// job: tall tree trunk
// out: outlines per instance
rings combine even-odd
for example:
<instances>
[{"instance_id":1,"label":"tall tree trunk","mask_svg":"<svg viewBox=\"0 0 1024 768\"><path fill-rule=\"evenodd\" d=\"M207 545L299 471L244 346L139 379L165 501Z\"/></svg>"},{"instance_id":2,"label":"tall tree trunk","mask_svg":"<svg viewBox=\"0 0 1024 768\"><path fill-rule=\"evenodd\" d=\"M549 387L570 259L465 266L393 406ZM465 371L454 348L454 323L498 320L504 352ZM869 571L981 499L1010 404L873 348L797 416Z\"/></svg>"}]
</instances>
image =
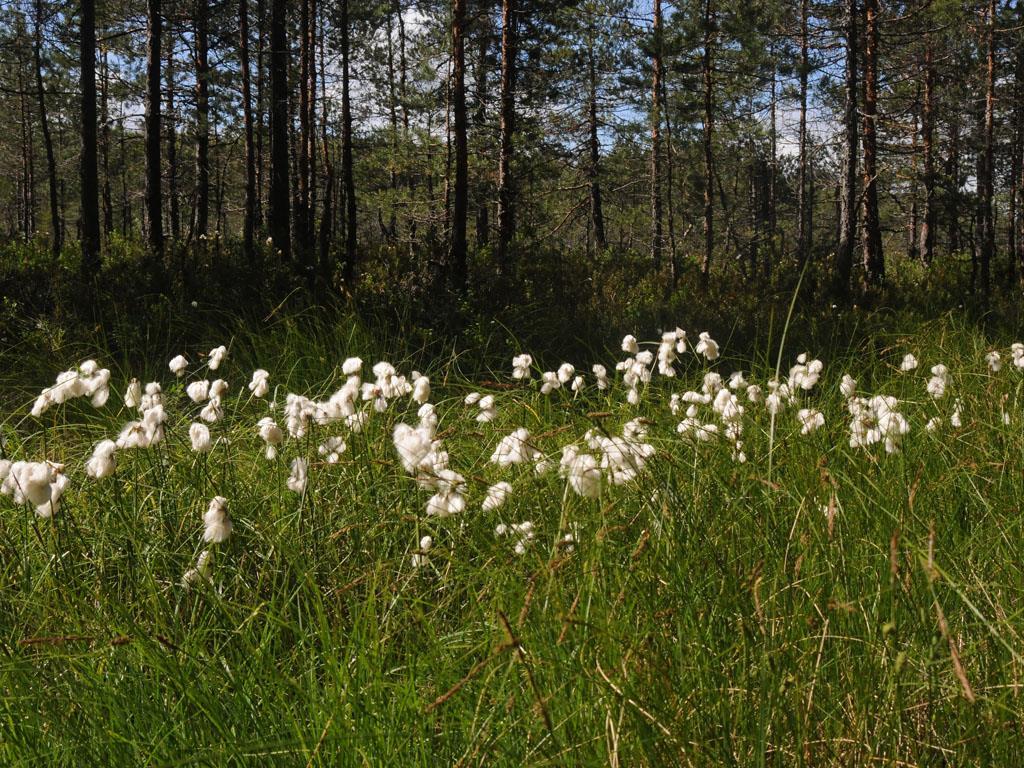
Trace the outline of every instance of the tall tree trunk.
<instances>
[{"instance_id":1,"label":"tall tree trunk","mask_svg":"<svg viewBox=\"0 0 1024 768\"><path fill-rule=\"evenodd\" d=\"M771 272L771 266L775 259L776 253L777 219L777 188L778 166L777 125L777 82L778 76L776 55L773 44L771 49L772 63L770 105L769 146L769 160L768 164L767 189L764 201L768 240L768 245L763 254L763 274L766 280Z\"/></svg>"},{"instance_id":2,"label":"tall tree trunk","mask_svg":"<svg viewBox=\"0 0 1024 768\"><path fill-rule=\"evenodd\" d=\"M681 271L678 259L677 245L675 229L674 204L675 191L674 178L674 149L672 127L667 97L668 88L667 78L664 73L661 79L661 105L665 129L666 144L665 148L666 172L665 176L667 193L666 200L667 226L670 254L669 262L670 270L670 280L666 288L667 292L671 293L677 286Z\"/></svg>"},{"instance_id":3,"label":"tall tree trunk","mask_svg":"<svg viewBox=\"0 0 1024 768\"><path fill-rule=\"evenodd\" d=\"M478 43L479 47L476 69L476 106L474 112L474 128L479 140L484 141L486 135L487 74L489 42L490 37L488 28L481 24ZM476 221L476 244L478 249L486 248L489 241L489 214L490 204L486 190L490 186L485 182L481 182L479 193L480 199L477 206Z\"/></svg>"},{"instance_id":4,"label":"tall tree trunk","mask_svg":"<svg viewBox=\"0 0 1024 768\"><path fill-rule=\"evenodd\" d=\"M153 257L159 261L163 251L163 241L161 171L161 38L162 24L160 0L147 0L147 84L145 106L145 137L146 181L145 196L147 216L147 241Z\"/></svg>"},{"instance_id":5,"label":"tall tree trunk","mask_svg":"<svg viewBox=\"0 0 1024 768\"><path fill-rule=\"evenodd\" d=\"M342 94L342 182L344 187L346 211L345 221L346 229L345 252L343 268L343 278L349 286L355 280L357 251L357 205L354 179L353 156L353 132L350 91L350 39L349 8L350 0L341 0L341 20Z\"/></svg>"},{"instance_id":6,"label":"tall tree trunk","mask_svg":"<svg viewBox=\"0 0 1024 768\"><path fill-rule=\"evenodd\" d=\"M265 110L265 81L264 77L265 65L264 46L265 36L265 0L257 0L257 18L256 93L255 168L256 173L254 219L254 225L262 228L264 221L264 207L263 203L266 185L265 180L264 152Z\"/></svg>"},{"instance_id":7,"label":"tall tree trunk","mask_svg":"<svg viewBox=\"0 0 1024 768\"><path fill-rule=\"evenodd\" d=\"M309 105L310 101L309 82L310 57L309 59L310 4L309 0L301 0L299 34L300 41L299 60L299 86L298 90L299 102L298 111L299 133L297 147L297 186L294 210L294 231L299 260L307 278L311 276L309 270L311 266L310 237L310 214L309 210L310 196L311 158L309 154L309 139L312 128L309 121Z\"/></svg>"},{"instance_id":8,"label":"tall tree trunk","mask_svg":"<svg viewBox=\"0 0 1024 768\"><path fill-rule=\"evenodd\" d=\"M961 231L959 222L962 172L961 174L960 138L961 128L959 111L953 110L950 117L949 138L949 152L945 164L945 174L948 187L945 197L945 217L947 225L947 236L949 250L953 253L958 253L962 247Z\"/></svg>"},{"instance_id":9,"label":"tall tree trunk","mask_svg":"<svg viewBox=\"0 0 1024 768\"><path fill-rule=\"evenodd\" d=\"M515 98L517 41L515 0L502 0L501 81L500 110L500 144L498 178L498 200L497 213L498 225L496 258L499 275L510 279L514 271L512 261L511 248L514 235L514 181L512 177L513 138L515 127Z\"/></svg>"},{"instance_id":10,"label":"tall tree trunk","mask_svg":"<svg viewBox=\"0 0 1024 768\"><path fill-rule=\"evenodd\" d=\"M335 191L334 168L329 151L328 118L328 104L326 96L325 44L324 39L326 25L323 18L325 12L321 6L321 15L319 41L320 67L322 152L325 178L324 199L318 236L319 250L319 263L321 279L325 287L331 287L333 282L333 265L330 258L330 251L333 234L334 216L333 210Z\"/></svg>"},{"instance_id":11,"label":"tall tree trunk","mask_svg":"<svg viewBox=\"0 0 1024 768\"><path fill-rule=\"evenodd\" d=\"M245 179L243 233L243 251L248 261L254 261L254 233L257 190L256 185L256 169L251 94L251 79L249 54L248 0L239 0L240 60L242 87L242 104L245 141Z\"/></svg>"},{"instance_id":12,"label":"tall tree trunk","mask_svg":"<svg viewBox=\"0 0 1024 768\"><path fill-rule=\"evenodd\" d=\"M50 211L51 251L55 260L61 252L63 228L58 199L58 182L54 149L46 107L45 91L42 73L41 53L43 34L43 7L42 0L36 0L35 12L33 54L40 124L46 157Z\"/></svg>"},{"instance_id":13,"label":"tall tree trunk","mask_svg":"<svg viewBox=\"0 0 1024 768\"><path fill-rule=\"evenodd\" d=\"M388 9L386 16L387 52L386 58L388 82L388 102L391 155L388 162L389 168L389 187L391 191L391 201L389 217L389 223L386 234L387 239L393 241L397 235L397 215L398 165L400 154L399 146L398 107L393 33L395 8L392 4Z\"/></svg>"},{"instance_id":14,"label":"tall tree trunk","mask_svg":"<svg viewBox=\"0 0 1024 768\"><path fill-rule=\"evenodd\" d=\"M36 212L34 166L34 149L30 115L27 100L27 88L24 81L26 77L20 65L17 70L21 127L22 157L22 210L21 225L23 237L26 242L31 239L36 228L35 216Z\"/></svg>"},{"instance_id":15,"label":"tall tree trunk","mask_svg":"<svg viewBox=\"0 0 1024 768\"><path fill-rule=\"evenodd\" d=\"M84 0L81 4L80 25L80 83L81 105L81 152L80 199L82 271L83 278L90 284L100 272L100 250L99 195L97 142L96 44L95 17L95 0Z\"/></svg>"},{"instance_id":16,"label":"tall tree trunk","mask_svg":"<svg viewBox=\"0 0 1024 768\"><path fill-rule=\"evenodd\" d=\"M268 201L270 234L274 245L286 260L291 257L289 186L289 142L288 75L289 53L287 39L287 0L271 0L270 53L271 108L270 121L270 184Z\"/></svg>"},{"instance_id":17,"label":"tall tree trunk","mask_svg":"<svg viewBox=\"0 0 1024 768\"><path fill-rule=\"evenodd\" d=\"M110 146L111 136L108 93L109 87L108 51L104 46L102 51L101 60L100 120L101 124L101 139L100 148L103 179L102 184L103 232L108 242L114 228L113 219L113 210L110 177Z\"/></svg>"},{"instance_id":18,"label":"tall tree trunk","mask_svg":"<svg viewBox=\"0 0 1024 768\"><path fill-rule=\"evenodd\" d=\"M607 246L600 182L600 151L597 95L597 73L592 40L588 52L588 134L589 156L590 210L596 248L599 252L605 250Z\"/></svg>"},{"instance_id":19,"label":"tall tree trunk","mask_svg":"<svg viewBox=\"0 0 1024 768\"><path fill-rule=\"evenodd\" d=\"M713 76L716 15L713 0L705 0L703 20L703 42L702 65L703 97L703 143L704 165L704 206L703 213L704 247L702 266L702 281L706 287L709 281L712 260L714 239L713 232L713 185L714 173L713 140L714 123Z\"/></svg>"},{"instance_id":20,"label":"tall tree trunk","mask_svg":"<svg viewBox=\"0 0 1024 768\"><path fill-rule=\"evenodd\" d=\"M196 80L195 86L196 102L196 149L194 235L198 238L208 234L209 205L209 95L208 34L208 6L206 0L194 0L194 20Z\"/></svg>"},{"instance_id":21,"label":"tall tree trunk","mask_svg":"<svg viewBox=\"0 0 1024 768\"><path fill-rule=\"evenodd\" d=\"M467 278L467 241L468 197L468 123L465 90L465 30L466 0L452 0L452 97L455 167L450 260L451 284L458 294L465 293Z\"/></svg>"},{"instance_id":22,"label":"tall tree trunk","mask_svg":"<svg viewBox=\"0 0 1024 768\"><path fill-rule=\"evenodd\" d=\"M173 242L177 242L181 235L181 218L178 182L179 177L177 143L177 114L175 108L175 59L173 25L168 25L166 37L166 60L165 73L167 108L164 120L167 146L167 173L171 238Z\"/></svg>"},{"instance_id":23,"label":"tall tree trunk","mask_svg":"<svg viewBox=\"0 0 1024 768\"><path fill-rule=\"evenodd\" d=\"M809 43L808 34L809 12L809 0L801 0L799 90L799 148L798 171L797 212L797 248L798 262L802 269L809 255L810 247L808 226L807 179L808 154L807 149L807 116L809 65Z\"/></svg>"},{"instance_id":24,"label":"tall tree trunk","mask_svg":"<svg viewBox=\"0 0 1024 768\"><path fill-rule=\"evenodd\" d=\"M924 206L919 239L919 254L926 264L931 264L934 256L935 231L937 222L935 152L934 147L936 70L934 60L934 36L930 31L925 37L924 68L921 131L923 159Z\"/></svg>"},{"instance_id":25,"label":"tall tree trunk","mask_svg":"<svg viewBox=\"0 0 1024 768\"><path fill-rule=\"evenodd\" d=\"M652 71L651 130L650 190L651 210L651 261L655 271L660 270L663 244L662 219L661 172L660 164L661 90L660 84L662 65L661 57L662 21L661 0L653 0L652 51Z\"/></svg>"},{"instance_id":26,"label":"tall tree trunk","mask_svg":"<svg viewBox=\"0 0 1024 768\"><path fill-rule=\"evenodd\" d=\"M881 235L877 186L877 110L878 88L878 23L879 5L878 0L864 0L865 34L864 110L863 121L863 187L864 191L863 246L865 281L870 285L880 285L885 279L885 266Z\"/></svg>"},{"instance_id":27,"label":"tall tree trunk","mask_svg":"<svg viewBox=\"0 0 1024 768\"><path fill-rule=\"evenodd\" d=\"M977 239L982 295L983 301L987 304L991 291L991 263L995 254L995 236L993 210L994 182L993 149L995 69L995 19L996 5L995 0L988 0L985 33L986 59L985 64L985 98L982 129L982 141L978 166L978 235Z\"/></svg>"},{"instance_id":28,"label":"tall tree trunk","mask_svg":"<svg viewBox=\"0 0 1024 768\"><path fill-rule=\"evenodd\" d=\"M843 169L839 198L840 208L838 242L836 258L835 293L844 297L849 294L856 234L857 202L857 147L858 143L857 104L858 100L857 87L858 70L857 61L857 31L858 17L857 0L846 0L845 59L844 91L845 99L843 122Z\"/></svg>"},{"instance_id":29,"label":"tall tree trunk","mask_svg":"<svg viewBox=\"0 0 1024 768\"><path fill-rule=\"evenodd\" d=\"M1018 38L1017 43L1014 85L1016 95L1013 121L1017 145L1016 164L1012 167L1014 200L1014 214L1010 221L1013 234L1012 242L1013 246L1009 254L1010 262L1016 264L1016 269L1021 279L1024 280L1024 42ZM1024 4L1018 3L1018 24L1024 27Z\"/></svg>"},{"instance_id":30,"label":"tall tree trunk","mask_svg":"<svg viewBox=\"0 0 1024 768\"><path fill-rule=\"evenodd\" d=\"M309 159L309 189L307 219L307 235L311 250L315 244L315 228L318 192L317 153L317 67L316 63L317 41L317 27L318 9L317 0L309 0L310 25L308 31L307 55L308 59L308 96L307 105L309 130L307 138L307 155ZM315 279L315 259L311 257L311 279Z\"/></svg>"}]
</instances>

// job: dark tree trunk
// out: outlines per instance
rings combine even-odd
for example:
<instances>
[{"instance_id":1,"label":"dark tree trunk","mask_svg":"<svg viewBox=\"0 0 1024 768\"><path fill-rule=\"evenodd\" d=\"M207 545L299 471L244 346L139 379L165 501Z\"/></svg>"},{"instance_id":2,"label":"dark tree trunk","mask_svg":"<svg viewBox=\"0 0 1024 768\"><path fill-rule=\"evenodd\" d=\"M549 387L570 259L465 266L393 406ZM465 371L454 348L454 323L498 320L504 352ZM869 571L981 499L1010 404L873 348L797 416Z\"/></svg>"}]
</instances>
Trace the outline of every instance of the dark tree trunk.
<instances>
[{"instance_id":1,"label":"dark tree trunk","mask_svg":"<svg viewBox=\"0 0 1024 768\"><path fill-rule=\"evenodd\" d=\"M147 216L147 241L153 256L158 259L162 256L163 248L161 169L161 35L162 25L160 0L147 0L147 70L145 110L145 137L146 181L145 196Z\"/></svg>"},{"instance_id":2,"label":"dark tree trunk","mask_svg":"<svg viewBox=\"0 0 1024 768\"><path fill-rule=\"evenodd\" d=\"M857 21L858 17L857 0L846 0L845 59L844 91L845 103L843 122L843 169L839 198L840 208L838 242L836 258L835 293L844 297L849 294L856 234L857 202L857 150L858 138L857 115L857 78L858 74L857 57Z\"/></svg>"},{"instance_id":3,"label":"dark tree trunk","mask_svg":"<svg viewBox=\"0 0 1024 768\"><path fill-rule=\"evenodd\" d=\"M43 20L43 11L42 0L36 0L35 9L35 20L33 53L40 124L46 157L49 197L51 237L51 252L55 259L59 256L61 250L63 229L58 198L58 182L54 149L46 107L45 91L42 73L41 51L43 34L42 28Z\"/></svg>"},{"instance_id":4,"label":"dark tree trunk","mask_svg":"<svg viewBox=\"0 0 1024 768\"><path fill-rule=\"evenodd\" d=\"M180 200L178 184L179 173L177 147L177 117L175 109L174 48L173 27L168 25L166 39L166 70L167 112L165 117L167 149L167 173L171 237L173 242L177 242L181 235L181 223Z\"/></svg>"},{"instance_id":5,"label":"dark tree trunk","mask_svg":"<svg viewBox=\"0 0 1024 768\"><path fill-rule=\"evenodd\" d=\"M81 266L83 276L90 284L100 272L100 250L99 196L97 142L97 101L95 64L96 56L95 0L84 0L81 4L80 27L81 162L80 187L81 246L82 259Z\"/></svg>"},{"instance_id":6,"label":"dark tree trunk","mask_svg":"<svg viewBox=\"0 0 1024 768\"><path fill-rule=\"evenodd\" d=\"M309 120L310 110L310 93L309 89L310 67L309 35L311 22L309 0L301 0L299 34L300 41L299 60L299 100L298 113L299 133L297 145L297 184L294 211L294 231L298 257L307 278L311 277L310 224L310 202L311 158L309 152L309 141L312 128Z\"/></svg>"},{"instance_id":7,"label":"dark tree trunk","mask_svg":"<svg viewBox=\"0 0 1024 768\"><path fill-rule=\"evenodd\" d=\"M1011 265L1010 278L1014 279L1013 274L1015 270L1024 280L1024 42L1018 39L1017 44L1015 73L1014 77L1015 103L1013 117L1016 140L1016 153L1015 162L1011 170L1013 178L1013 211L1010 224L1012 236L1010 242L1012 246L1009 250L1009 260ZM1019 3L1018 8L1018 24L1024 26L1024 3Z\"/></svg>"},{"instance_id":8,"label":"dark tree trunk","mask_svg":"<svg viewBox=\"0 0 1024 768\"><path fill-rule=\"evenodd\" d=\"M208 234L209 208L209 98L208 33L208 6L206 0L196 0L194 7L195 60L196 78L195 90L196 98L196 149L194 235L198 238Z\"/></svg>"},{"instance_id":9,"label":"dark tree trunk","mask_svg":"<svg viewBox=\"0 0 1024 768\"><path fill-rule=\"evenodd\" d=\"M978 225L977 248L983 302L988 303L991 291L991 264L995 254L995 236L993 210L994 181L993 154L995 67L995 19L996 5L995 0L988 0L985 32L986 61L985 66L985 98L982 122L981 143L978 165Z\"/></svg>"},{"instance_id":10,"label":"dark tree trunk","mask_svg":"<svg viewBox=\"0 0 1024 768\"><path fill-rule=\"evenodd\" d=\"M245 178L243 236L243 253L251 263L254 259L254 233L257 190L256 185L256 170L251 95L251 79L249 55L249 39L248 4L247 0L239 0L240 62L242 86L242 105L245 140Z\"/></svg>"},{"instance_id":11,"label":"dark tree trunk","mask_svg":"<svg viewBox=\"0 0 1024 768\"><path fill-rule=\"evenodd\" d=\"M256 71L255 168L256 176L254 208L254 227L262 227L264 222L264 207L263 203L266 185L265 180L266 176L264 162L265 90L265 80L264 76L265 66L264 44L265 38L265 0L257 0L257 38Z\"/></svg>"},{"instance_id":12,"label":"dark tree trunk","mask_svg":"<svg viewBox=\"0 0 1024 768\"><path fill-rule=\"evenodd\" d=\"M328 118L328 104L326 96L326 77L323 10L321 5L321 18L319 44L320 62L321 122L322 152L325 178L324 199L318 236L320 274L324 286L329 287L333 284L333 266L330 256L330 249L333 236L335 183L334 168L329 151Z\"/></svg>"},{"instance_id":13,"label":"dark tree trunk","mask_svg":"<svg viewBox=\"0 0 1024 768\"><path fill-rule=\"evenodd\" d=\"M653 269L660 270L663 244L662 219L661 175L660 158L661 154L660 143L661 113L660 109L662 64L661 57L662 23L661 0L653 0L652 55L651 146L650 174L651 234L651 258Z\"/></svg>"},{"instance_id":14,"label":"dark tree trunk","mask_svg":"<svg viewBox=\"0 0 1024 768\"><path fill-rule=\"evenodd\" d=\"M921 130L923 161L924 208L919 237L919 254L926 264L931 264L934 256L935 231L937 220L937 212L935 195L936 181L934 139L935 117L935 91L936 73L934 59L934 39L932 33L927 33L925 39L924 67Z\"/></svg>"},{"instance_id":15,"label":"dark tree trunk","mask_svg":"<svg viewBox=\"0 0 1024 768\"><path fill-rule=\"evenodd\" d=\"M958 110L953 110L951 116L949 146L949 153L946 159L945 170L947 189L944 206L949 250L953 253L958 253L962 247L961 229L959 224L961 179L960 135L961 131L960 116Z\"/></svg>"},{"instance_id":16,"label":"dark tree trunk","mask_svg":"<svg viewBox=\"0 0 1024 768\"><path fill-rule=\"evenodd\" d=\"M515 0L502 0L501 80L500 113L500 144L498 178L498 200L497 213L498 225L496 258L499 275L510 278L514 271L511 251L514 234L514 182L512 175L513 140L515 127L515 98L517 41Z\"/></svg>"},{"instance_id":17,"label":"dark tree trunk","mask_svg":"<svg viewBox=\"0 0 1024 768\"><path fill-rule=\"evenodd\" d=\"M350 55L349 0L341 0L341 20L342 96L342 182L344 187L346 211L345 222L346 230L345 251L343 269L343 276L346 283L351 285L355 278L356 272L357 244L357 205L354 179L353 156L353 132L350 90Z\"/></svg>"},{"instance_id":18,"label":"dark tree trunk","mask_svg":"<svg viewBox=\"0 0 1024 768\"><path fill-rule=\"evenodd\" d=\"M474 113L474 128L479 141L485 141L487 125L486 120L488 51L489 47L489 31L482 23L478 42L479 48L476 69L476 107ZM477 206L476 219L476 244L478 249L487 248L489 241L489 215L490 203L486 191L489 185L481 181L479 193L480 199Z\"/></svg>"},{"instance_id":19,"label":"dark tree trunk","mask_svg":"<svg viewBox=\"0 0 1024 768\"><path fill-rule=\"evenodd\" d=\"M866 284L880 285L885 280L885 266L881 235L877 186L877 109L878 87L878 21L879 7L878 0L864 0L865 34L864 110L863 119L863 192L864 204L863 231L863 253Z\"/></svg>"},{"instance_id":20,"label":"dark tree trunk","mask_svg":"<svg viewBox=\"0 0 1024 768\"><path fill-rule=\"evenodd\" d=\"M592 43L588 53L588 126L590 201L590 211L597 251L604 251L607 246L600 182L600 151L597 94L597 75Z\"/></svg>"},{"instance_id":21,"label":"dark tree trunk","mask_svg":"<svg viewBox=\"0 0 1024 768\"><path fill-rule=\"evenodd\" d=\"M290 232L289 175L289 135L288 82L287 5L286 0L271 0L270 50L271 111L270 118L270 185L268 201L270 234L274 245L286 260L291 256Z\"/></svg>"},{"instance_id":22,"label":"dark tree trunk","mask_svg":"<svg viewBox=\"0 0 1024 768\"><path fill-rule=\"evenodd\" d=\"M452 0L452 99L455 172L452 216L451 247L449 265L451 272L451 283L455 291L461 295L465 292L467 280L467 241L468 197L468 124L465 91L465 32L466 0Z\"/></svg>"},{"instance_id":23,"label":"dark tree trunk","mask_svg":"<svg viewBox=\"0 0 1024 768\"><path fill-rule=\"evenodd\" d=\"M799 147L798 170L797 211L797 252L799 264L802 268L808 258L811 245L809 241L807 193L807 169L808 165L807 146L807 109L808 99L809 53L808 27L809 19L809 0L801 0L799 87Z\"/></svg>"},{"instance_id":24,"label":"dark tree trunk","mask_svg":"<svg viewBox=\"0 0 1024 768\"><path fill-rule=\"evenodd\" d=\"M391 155L389 162L389 184L392 195L388 226L385 235L387 239L394 241L397 236L397 205L399 146L398 111L393 33L395 9L391 4L386 15L387 51L386 61L387 65L389 102L388 102Z\"/></svg>"},{"instance_id":25,"label":"dark tree trunk","mask_svg":"<svg viewBox=\"0 0 1024 768\"><path fill-rule=\"evenodd\" d=\"M108 92L108 83L109 75L107 51L104 47L101 57L100 121L101 125L101 141L100 145L103 180L102 184L103 232L108 243L114 228L112 197L110 179L110 147L111 137Z\"/></svg>"},{"instance_id":26,"label":"dark tree trunk","mask_svg":"<svg viewBox=\"0 0 1024 768\"><path fill-rule=\"evenodd\" d=\"M666 144L665 149L666 171L665 176L667 193L666 198L667 227L670 253L669 263L670 269L670 280L666 287L667 292L671 293L677 286L681 270L678 260L677 245L675 230L674 203L675 190L674 179L674 150L672 124L668 107L667 87L667 78L664 72L661 81L661 106L665 129Z\"/></svg>"},{"instance_id":27,"label":"dark tree trunk","mask_svg":"<svg viewBox=\"0 0 1024 768\"><path fill-rule=\"evenodd\" d=\"M27 101L28 92L25 82L25 76L21 67L18 67L18 86L21 123L22 157L22 215L20 223L24 240L29 242L36 228L35 174L34 169L34 147L32 136L31 118Z\"/></svg>"},{"instance_id":28,"label":"dark tree trunk","mask_svg":"<svg viewBox=\"0 0 1024 768\"><path fill-rule=\"evenodd\" d=\"M703 22L702 80L703 84L703 146L704 168L704 203L703 214L704 248L702 263L702 281L706 287L709 282L714 242L713 225L713 190L714 168L713 145L714 119L714 96L713 85L714 47L716 36L716 18L713 0L705 0Z\"/></svg>"}]
</instances>

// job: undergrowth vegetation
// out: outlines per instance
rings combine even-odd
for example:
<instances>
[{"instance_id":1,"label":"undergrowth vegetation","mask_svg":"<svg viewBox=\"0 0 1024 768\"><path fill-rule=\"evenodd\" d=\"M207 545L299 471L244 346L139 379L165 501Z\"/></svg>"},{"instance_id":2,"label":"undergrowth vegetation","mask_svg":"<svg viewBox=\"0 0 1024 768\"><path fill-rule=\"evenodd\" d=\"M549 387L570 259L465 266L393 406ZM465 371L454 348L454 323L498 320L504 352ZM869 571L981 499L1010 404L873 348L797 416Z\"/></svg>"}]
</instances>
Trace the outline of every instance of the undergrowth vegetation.
<instances>
[{"instance_id":1,"label":"undergrowth vegetation","mask_svg":"<svg viewBox=\"0 0 1024 768\"><path fill-rule=\"evenodd\" d=\"M36 328L4 355L0 529L0 754L5 764L572 765L1013 764L1021 741L1022 484L1024 480L1024 348L951 317L927 323L848 309L797 310L793 318L765 316L731 345L726 327L695 325L604 345L584 340L569 359L516 338L506 326L482 322L463 332L462 343L377 332L345 316L329 321L280 311L250 323L205 309L203 329L121 338L116 324L101 326L98 346Z\"/></svg>"}]
</instances>

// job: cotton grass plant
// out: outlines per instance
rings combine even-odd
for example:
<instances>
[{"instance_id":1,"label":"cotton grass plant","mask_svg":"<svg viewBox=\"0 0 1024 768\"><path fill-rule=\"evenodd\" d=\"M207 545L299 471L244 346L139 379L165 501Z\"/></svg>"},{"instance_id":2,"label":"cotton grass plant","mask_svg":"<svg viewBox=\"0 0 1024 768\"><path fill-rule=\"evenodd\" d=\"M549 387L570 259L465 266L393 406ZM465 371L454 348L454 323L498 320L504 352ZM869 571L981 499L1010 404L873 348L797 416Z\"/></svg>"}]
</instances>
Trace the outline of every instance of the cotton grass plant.
<instances>
[{"instance_id":1,"label":"cotton grass plant","mask_svg":"<svg viewBox=\"0 0 1024 768\"><path fill-rule=\"evenodd\" d=\"M40 391L25 391L3 422L5 497L0 498L3 645L0 754L5 763L391 765L484 764L663 765L1013 763L1020 737L1022 486L1024 482L1024 352L940 322L875 338L866 350L782 348L742 359L700 327L629 336L600 359L546 360L542 350L513 349L498 369L466 377L455 360L417 366L341 329L303 336L255 333L172 351L145 370L125 370L98 350L58 360L86 382L56 385L83 391L30 414ZM110 397L98 404L88 390L106 364ZM39 370L40 388L57 373Z\"/></svg>"}]
</instances>

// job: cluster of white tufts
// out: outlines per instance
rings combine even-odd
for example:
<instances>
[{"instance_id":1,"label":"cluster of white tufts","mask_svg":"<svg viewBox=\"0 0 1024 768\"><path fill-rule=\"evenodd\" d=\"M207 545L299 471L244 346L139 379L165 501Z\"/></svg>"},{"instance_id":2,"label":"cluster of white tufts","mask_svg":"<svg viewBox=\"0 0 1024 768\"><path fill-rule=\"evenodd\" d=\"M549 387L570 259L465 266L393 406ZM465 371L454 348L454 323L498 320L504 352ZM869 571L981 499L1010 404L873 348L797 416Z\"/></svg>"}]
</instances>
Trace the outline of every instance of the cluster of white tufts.
<instances>
[{"instance_id":1,"label":"cluster of white tufts","mask_svg":"<svg viewBox=\"0 0 1024 768\"><path fill-rule=\"evenodd\" d=\"M541 452L530 444L530 434L526 428L517 428L516 430L501 439L490 457L490 461L503 469L513 465L534 462L537 474L542 474L547 468L547 460Z\"/></svg>"},{"instance_id":2,"label":"cluster of white tufts","mask_svg":"<svg viewBox=\"0 0 1024 768\"><path fill-rule=\"evenodd\" d=\"M27 504L35 508L36 515L41 518L50 518L59 510L60 504L67 482L63 464L47 461L37 462L0 460L0 492L7 496L11 496L16 505Z\"/></svg>"},{"instance_id":3,"label":"cluster of white tufts","mask_svg":"<svg viewBox=\"0 0 1024 768\"><path fill-rule=\"evenodd\" d=\"M512 378L516 380L531 379L531 368L533 361L531 355L525 353L517 355L513 358L512 364L513 368L512 373Z\"/></svg>"},{"instance_id":4,"label":"cluster of white tufts","mask_svg":"<svg viewBox=\"0 0 1024 768\"><path fill-rule=\"evenodd\" d=\"M514 542L513 549L517 555L523 555L535 539L535 533L534 524L530 521L523 521L523 522L512 524L500 523L495 529L495 535L500 538L507 537Z\"/></svg>"},{"instance_id":5,"label":"cluster of white tufts","mask_svg":"<svg viewBox=\"0 0 1024 768\"><path fill-rule=\"evenodd\" d=\"M869 398L853 397L848 400L848 409L852 418L849 426L850 434L850 448L867 448L879 442L883 442L887 453L897 452L901 440L910 431L909 421L898 411L899 403L895 396L877 395Z\"/></svg>"},{"instance_id":6,"label":"cluster of white tufts","mask_svg":"<svg viewBox=\"0 0 1024 768\"><path fill-rule=\"evenodd\" d=\"M493 421L497 416L497 409L495 403L495 399L493 395L482 395L478 392L473 392L465 397L464 404L471 407L475 405L479 409L475 420L480 423L487 423Z\"/></svg>"},{"instance_id":7,"label":"cluster of white tufts","mask_svg":"<svg viewBox=\"0 0 1024 768\"><path fill-rule=\"evenodd\" d=\"M88 397L93 407L99 408L106 404L109 397L109 389L111 374L107 368L100 368L96 360L87 360L75 369L64 371L57 376L54 385L43 390L35 401L30 414L38 418L51 407L62 404L79 397Z\"/></svg>"},{"instance_id":8,"label":"cluster of white tufts","mask_svg":"<svg viewBox=\"0 0 1024 768\"><path fill-rule=\"evenodd\" d=\"M519 520L520 489L556 463L568 498L595 499L611 494L616 486L641 483L658 461L684 445L700 451L731 450L733 462L746 463L750 436L782 429L786 440L824 431L829 410L818 392L826 366L806 352L798 356L786 375L753 382L740 370L723 379L720 346L704 331L693 345L680 327L646 343L626 335L620 346L626 357L615 365L619 381L601 363L589 367L595 386L584 393L584 376L568 361L532 380L533 357L521 353L512 358L512 379L564 403L575 397L607 403L624 396L628 418L618 431L605 420L616 413L588 414L599 425L566 441L552 442L566 427L533 436L525 426L502 435L474 426L473 436L494 447L487 470L501 477L480 477L478 469L457 471L442 441L430 378L413 370L407 378L386 361L372 366L373 382L362 381L363 360L350 356L340 367L346 380L327 399L289 392L282 406L270 401L270 373L258 368L240 395L223 378L187 381L189 362L179 354L167 364L174 379L165 391L160 381L129 381L123 403L136 418L124 425L116 437L97 440L83 462L85 476L100 482L117 474L127 449L151 449L167 441L169 452L182 444L203 455L227 440L220 423L259 408L247 437L272 462L282 454L282 485L300 497L320 492L311 475L342 461L342 456L367 446L374 435L391 433L397 462L426 498L420 507L433 526L470 508ZM858 394L858 382L846 373L837 384L849 413L849 446L869 450L880 443L887 454L897 452L914 422L930 432L962 426L966 410L945 364L935 363L924 387L928 397L903 403L891 394ZM16 461L0 460L0 492L44 518L56 514L69 483L63 464L56 461ZM90 360L64 373L34 401L33 416L75 397L89 397L98 408L108 401L111 373ZM691 390L672 394L666 403L680 439L659 444L650 439L651 426L662 422L661 403L646 399L653 375L675 380L693 363L701 367ZM516 399L473 391L463 400L481 426L515 417ZM203 518L203 542L221 544L233 533L225 497L214 496ZM993 377L1004 369L1024 371L1024 344L1014 343L1009 350L986 350L983 362ZM502 523L494 530L522 555L536 538L534 523ZM210 580L213 550L207 547L183 576L189 587ZM1005 426L1015 421L1015 394L993 391L992 406ZM909 353L898 361L902 389L920 388L917 357ZM427 564L434 538L425 534L411 557L414 568ZM222 345L207 354L209 372L221 368L228 356ZM575 531L555 538L556 547L571 551L580 535ZM349 438L374 422L385 425L383 430L370 430L366 440ZM416 407L416 421L399 415ZM235 439L232 451L248 441Z\"/></svg>"}]
</instances>

